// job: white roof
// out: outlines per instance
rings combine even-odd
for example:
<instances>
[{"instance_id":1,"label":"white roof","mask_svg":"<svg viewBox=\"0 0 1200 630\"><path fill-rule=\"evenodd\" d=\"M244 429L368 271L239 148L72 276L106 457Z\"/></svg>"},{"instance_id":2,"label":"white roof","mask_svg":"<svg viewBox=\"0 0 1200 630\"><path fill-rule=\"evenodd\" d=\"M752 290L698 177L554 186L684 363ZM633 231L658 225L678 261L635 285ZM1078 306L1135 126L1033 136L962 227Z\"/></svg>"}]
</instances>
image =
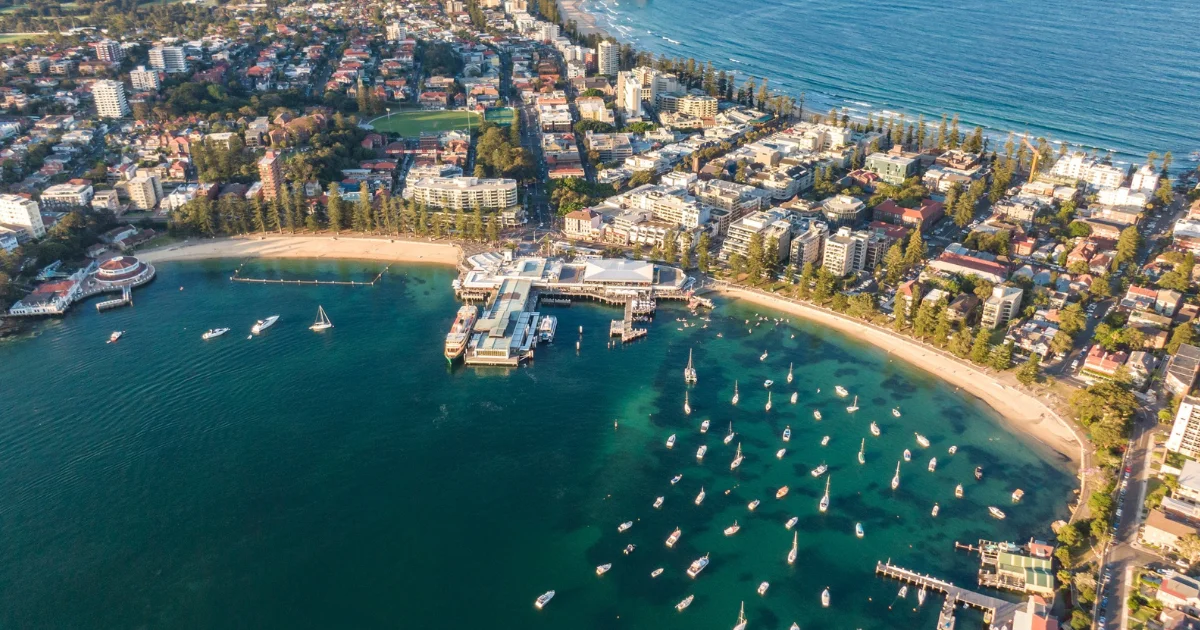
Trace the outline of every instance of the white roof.
<instances>
[{"instance_id":1,"label":"white roof","mask_svg":"<svg viewBox=\"0 0 1200 630\"><path fill-rule=\"evenodd\" d=\"M630 282L653 283L653 264L645 261L636 261L620 259L600 259L588 261L585 267L584 276L584 282Z\"/></svg>"},{"instance_id":2,"label":"white roof","mask_svg":"<svg viewBox=\"0 0 1200 630\"><path fill-rule=\"evenodd\" d=\"M1182 471L1178 478L1178 483L1181 488L1186 488L1194 493L1200 493L1200 463L1189 460L1184 463Z\"/></svg>"}]
</instances>

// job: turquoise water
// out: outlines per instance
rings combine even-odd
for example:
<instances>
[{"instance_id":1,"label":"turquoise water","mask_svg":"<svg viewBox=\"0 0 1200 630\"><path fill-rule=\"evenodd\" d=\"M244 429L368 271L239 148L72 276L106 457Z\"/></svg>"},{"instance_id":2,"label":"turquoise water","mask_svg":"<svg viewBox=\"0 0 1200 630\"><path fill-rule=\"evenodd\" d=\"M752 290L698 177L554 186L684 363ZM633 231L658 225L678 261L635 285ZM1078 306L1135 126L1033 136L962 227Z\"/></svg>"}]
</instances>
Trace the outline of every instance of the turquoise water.
<instances>
[{"instance_id":1,"label":"turquoise water","mask_svg":"<svg viewBox=\"0 0 1200 630\"><path fill-rule=\"evenodd\" d=\"M716 0L585 0L585 8L599 19L597 24L622 41L659 55L693 57L743 76L768 77L772 88L795 95L806 91L810 111L825 113L831 107L846 107L865 118L867 112L904 112L914 121L919 113L938 122L943 113L960 113L965 134L976 124L1001 132L1011 131L1113 151L1127 159L1172 150L1179 168L1189 153L1200 150L1200 119L1195 114L1195 102L1200 96L1200 70L1196 64L1200 2L1173 0L1148 5L1121 0L1090 1L1060 0L907 0L901 3L866 0L756 0L747 4Z\"/></svg>"},{"instance_id":2,"label":"turquoise water","mask_svg":"<svg viewBox=\"0 0 1200 630\"><path fill-rule=\"evenodd\" d=\"M455 311L448 268L396 265L375 288L231 284L226 278L238 261L160 264L158 280L136 293L136 307L98 314L88 305L26 337L0 344L0 627L329 628L333 627L724 628L732 626L743 599L753 628L931 627L941 599L893 603L898 585L872 576L875 561L885 559L972 585L975 560L953 550L953 542L1047 536L1049 522L1065 515L1073 478L1001 428L989 409L868 346L805 323L744 325L761 308L721 302L708 328L682 328L683 308L664 308L645 341L610 350L604 334L616 310L590 304L558 309L559 340L538 350L534 364L515 370L448 369L440 343ZM245 276L369 280L380 264L291 261L247 264ZM682 372L692 347L701 382L689 394L695 412L684 416ZM808 473L824 460L830 465L832 506L826 515L816 509L825 484ZM784 560L793 536L782 524L798 515L800 558L792 568ZM904 447L915 450L896 493L887 486ZM860 411L851 416L831 390L840 383L859 396ZM337 327L319 335L306 329L322 303ZM257 339L245 339L254 319L280 313L279 323ZM713 563L694 581L683 570L705 552ZM533 598L551 588L558 595L544 611L533 609ZM774 458L785 425L794 431L784 460ZM764 412L766 377L776 380L773 411ZM204 343L200 333L218 325L234 331ZM735 473L728 468L738 441L747 459ZM684 533L674 550L662 543L677 525ZM1007 521L987 518L987 505L1003 506ZM818 594L829 585L834 607L821 609ZM672 606L690 593L696 602L681 614ZM721 441L730 421L739 438L727 447ZM795 389L784 384L789 361L796 364ZM730 406L734 378L740 381L741 405ZM1020 506L1007 498L1015 486L1028 493ZM128 331L119 344L104 344L113 329ZM929 450L915 445L914 430L931 438ZM736 519L743 529L730 539L721 532ZM610 561L614 569L598 579L593 567ZM702 465L693 456L702 442L710 446ZM982 484L970 476L976 464L988 471ZM866 432L871 419L883 426L879 439ZM699 508L692 501L702 485L709 495ZM968 496L955 501L952 487L962 482ZM764 598L754 592L764 579L773 585ZM855 461L865 436L867 466ZM936 474L925 471L931 455L940 458ZM854 538L854 522L863 522L866 538ZM792 491L781 501L773 493L785 483ZM663 445L671 432L679 435L673 451ZM697 428L705 417L714 425L705 436ZM636 521L630 532L615 531L624 520Z\"/></svg>"}]
</instances>

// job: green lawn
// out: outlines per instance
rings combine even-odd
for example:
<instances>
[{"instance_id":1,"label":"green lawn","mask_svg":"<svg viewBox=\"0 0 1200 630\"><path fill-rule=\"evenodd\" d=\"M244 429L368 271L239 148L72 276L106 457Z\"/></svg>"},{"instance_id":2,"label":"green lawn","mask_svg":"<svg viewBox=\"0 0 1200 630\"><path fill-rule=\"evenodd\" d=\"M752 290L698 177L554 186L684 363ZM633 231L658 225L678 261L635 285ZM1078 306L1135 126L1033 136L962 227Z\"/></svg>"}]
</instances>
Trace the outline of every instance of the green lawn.
<instances>
[{"instance_id":1,"label":"green lawn","mask_svg":"<svg viewBox=\"0 0 1200 630\"><path fill-rule=\"evenodd\" d=\"M386 132L397 133L406 137L418 137L421 132L436 132L467 128L469 119L471 127L478 127L482 119L477 113L462 111L407 111L398 113L393 112L390 117L386 116L378 118L371 122L376 130Z\"/></svg>"},{"instance_id":2,"label":"green lawn","mask_svg":"<svg viewBox=\"0 0 1200 630\"><path fill-rule=\"evenodd\" d=\"M0 33L0 44L14 43L24 41L34 41L44 36L46 33Z\"/></svg>"}]
</instances>

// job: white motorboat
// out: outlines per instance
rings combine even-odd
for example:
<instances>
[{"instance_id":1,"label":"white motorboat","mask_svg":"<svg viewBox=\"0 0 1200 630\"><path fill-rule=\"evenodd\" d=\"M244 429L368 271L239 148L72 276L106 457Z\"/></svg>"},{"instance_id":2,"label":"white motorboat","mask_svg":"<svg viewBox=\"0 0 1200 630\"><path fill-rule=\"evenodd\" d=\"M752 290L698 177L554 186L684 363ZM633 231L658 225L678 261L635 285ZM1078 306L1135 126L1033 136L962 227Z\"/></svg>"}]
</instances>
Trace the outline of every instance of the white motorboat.
<instances>
[{"instance_id":1,"label":"white motorboat","mask_svg":"<svg viewBox=\"0 0 1200 630\"><path fill-rule=\"evenodd\" d=\"M210 329L202 334L202 339L207 340L215 338L220 336L230 331L230 328L217 328L215 329Z\"/></svg>"},{"instance_id":2,"label":"white motorboat","mask_svg":"<svg viewBox=\"0 0 1200 630\"><path fill-rule=\"evenodd\" d=\"M633 526L633 521L627 521L620 524L617 529L618 533L625 532Z\"/></svg>"},{"instance_id":3,"label":"white motorboat","mask_svg":"<svg viewBox=\"0 0 1200 630\"><path fill-rule=\"evenodd\" d=\"M788 520L785 524L785 529L791 530L798 522L798 517L793 517Z\"/></svg>"},{"instance_id":4,"label":"white motorboat","mask_svg":"<svg viewBox=\"0 0 1200 630\"><path fill-rule=\"evenodd\" d=\"M280 317L277 315L273 315L259 321L258 319L251 329L251 333L257 335L274 325Z\"/></svg>"},{"instance_id":5,"label":"white motorboat","mask_svg":"<svg viewBox=\"0 0 1200 630\"><path fill-rule=\"evenodd\" d=\"M732 424L730 421L729 428L729 432L723 440L724 444L728 445L734 438L735 434L732 430Z\"/></svg>"},{"instance_id":6,"label":"white motorboat","mask_svg":"<svg viewBox=\"0 0 1200 630\"><path fill-rule=\"evenodd\" d=\"M734 524L724 529L724 536L731 536L737 533L740 529L740 524L739 526L736 520Z\"/></svg>"},{"instance_id":7,"label":"white motorboat","mask_svg":"<svg viewBox=\"0 0 1200 630\"><path fill-rule=\"evenodd\" d=\"M853 413L860 409L857 403L857 396L855 396L852 405L848 406L846 409L848 413Z\"/></svg>"},{"instance_id":8,"label":"white motorboat","mask_svg":"<svg viewBox=\"0 0 1200 630\"><path fill-rule=\"evenodd\" d=\"M1018 488L1013 492L1011 497L1013 503L1017 503L1021 501L1024 495L1024 491Z\"/></svg>"},{"instance_id":9,"label":"white motorboat","mask_svg":"<svg viewBox=\"0 0 1200 630\"><path fill-rule=\"evenodd\" d=\"M653 578L657 577L663 573L664 569L660 567L651 572L650 576Z\"/></svg>"},{"instance_id":10,"label":"white motorboat","mask_svg":"<svg viewBox=\"0 0 1200 630\"><path fill-rule=\"evenodd\" d=\"M707 432L710 426L710 420L706 419L700 424L700 431L702 434Z\"/></svg>"},{"instance_id":11,"label":"white motorboat","mask_svg":"<svg viewBox=\"0 0 1200 630\"><path fill-rule=\"evenodd\" d=\"M115 343L120 340L123 335L125 331L113 331L110 335L109 339L108 339L107 343L112 344L110 343Z\"/></svg>"},{"instance_id":12,"label":"white motorboat","mask_svg":"<svg viewBox=\"0 0 1200 630\"><path fill-rule=\"evenodd\" d=\"M828 465L824 462L816 468L811 471L811 475L814 477L819 477L823 474L828 470Z\"/></svg>"},{"instance_id":13,"label":"white motorboat","mask_svg":"<svg viewBox=\"0 0 1200 630\"><path fill-rule=\"evenodd\" d=\"M940 508L940 507L936 502L931 510L931 514L934 518L938 515Z\"/></svg>"},{"instance_id":14,"label":"white motorboat","mask_svg":"<svg viewBox=\"0 0 1200 630\"><path fill-rule=\"evenodd\" d=\"M677 484L682 478L682 474L677 474L676 476L672 478L671 483L673 485Z\"/></svg>"},{"instance_id":15,"label":"white motorboat","mask_svg":"<svg viewBox=\"0 0 1200 630\"><path fill-rule=\"evenodd\" d=\"M671 434L668 438L666 442L666 446L668 449L673 448L676 441L676 434Z\"/></svg>"},{"instance_id":16,"label":"white motorboat","mask_svg":"<svg viewBox=\"0 0 1200 630\"><path fill-rule=\"evenodd\" d=\"M845 397L849 395L848 390L840 385L836 385L835 390L836 394L840 397Z\"/></svg>"},{"instance_id":17,"label":"white motorboat","mask_svg":"<svg viewBox=\"0 0 1200 630\"><path fill-rule=\"evenodd\" d=\"M693 364L693 351L689 348L689 359L684 371L685 384L695 384L697 381L697 373Z\"/></svg>"},{"instance_id":18,"label":"white motorboat","mask_svg":"<svg viewBox=\"0 0 1200 630\"><path fill-rule=\"evenodd\" d=\"M865 464L865 438L863 438L860 446L860 450L858 453L858 461L860 465Z\"/></svg>"},{"instance_id":19,"label":"white motorboat","mask_svg":"<svg viewBox=\"0 0 1200 630\"><path fill-rule=\"evenodd\" d=\"M915 433L917 443L923 447L930 447L930 441L926 437L919 433Z\"/></svg>"},{"instance_id":20,"label":"white motorboat","mask_svg":"<svg viewBox=\"0 0 1200 630\"><path fill-rule=\"evenodd\" d=\"M898 593L898 598L903 599L907 597L908 591L908 585L903 585L900 589Z\"/></svg>"},{"instance_id":21,"label":"white motorboat","mask_svg":"<svg viewBox=\"0 0 1200 630\"><path fill-rule=\"evenodd\" d=\"M786 453L786 448L781 448L776 452L777 459L782 459Z\"/></svg>"},{"instance_id":22,"label":"white motorboat","mask_svg":"<svg viewBox=\"0 0 1200 630\"><path fill-rule=\"evenodd\" d=\"M873 421L870 425L869 429L872 435L878 437L881 433L879 426Z\"/></svg>"},{"instance_id":23,"label":"white motorboat","mask_svg":"<svg viewBox=\"0 0 1200 630\"><path fill-rule=\"evenodd\" d=\"M681 536L681 529L677 527L669 536L665 541L665 545L669 548L673 548L674 546L679 540Z\"/></svg>"},{"instance_id":24,"label":"white motorboat","mask_svg":"<svg viewBox=\"0 0 1200 630\"><path fill-rule=\"evenodd\" d=\"M829 490L831 479L831 474L827 479L827 483L826 487L825 492L819 504L819 511L823 513L827 511L830 501L830 497Z\"/></svg>"},{"instance_id":25,"label":"white motorboat","mask_svg":"<svg viewBox=\"0 0 1200 630\"><path fill-rule=\"evenodd\" d=\"M664 497L662 496L658 496L653 504L654 509L660 509L664 501Z\"/></svg>"},{"instance_id":26,"label":"white motorboat","mask_svg":"<svg viewBox=\"0 0 1200 630\"><path fill-rule=\"evenodd\" d=\"M768 356L768 352L767 351L763 351L765 352L760 356L760 361L765 361Z\"/></svg>"},{"instance_id":27,"label":"white motorboat","mask_svg":"<svg viewBox=\"0 0 1200 630\"><path fill-rule=\"evenodd\" d=\"M826 446L830 440L830 436L827 435L822 438L821 442L821 446Z\"/></svg>"},{"instance_id":28,"label":"white motorboat","mask_svg":"<svg viewBox=\"0 0 1200 630\"><path fill-rule=\"evenodd\" d=\"M856 523L855 529L855 533L857 538L863 538L865 534L864 530L861 523Z\"/></svg>"},{"instance_id":29,"label":"white motorboat","mask_svg":"<svg viewBox=\"0 0 1200 630\"><path fill-rule=\"evenodd\" d=\"M735 379L735 389L734 394L731 400L732 405L737 405L740 397L738 391L737 381Z\"/></svg>"},{"instance_id":30,"label":"white motorboat","mask_svg":"<svg viewBox=\"0 0 1200 630\"><path fill-rule=\"evenodd\" d=\"M905 449L903 452L903 458L905 462L910 462L911 460L911 453L909 449Z\"/></svg>"},{"instance_id":31,"label":"white motorboat","mask_svg":"<svg viewBox=\"0 0 1200 630\"><path fill-rule=\"evenodd\" d=\"M949 447L948 451L949 455L955 455L958 449L957 445L953 445Z\"/></svg>"},{"instance_id":32,"label":"white motorboat","mask_svg":"<svg viewBox=\"0 0 1200 630\"><path fill-rule=\"evenodd\" d=\"M818 410L814 410L813 413L814 419L818 421L822 420L822 415L820 411Z\"/></svg>"},{"instance_id":33,"label":"white motorboat","mask_svg":"<svg viewBox=\"0 0 1200 630\"><path fill-rule=\"evenodd\" d=\"M696 457L698 460L702 460L706 453L707 449L707 445L701 445L698 449L696 453Z\"/></svg>"},{"instance_id":34,"label":"white motorboat","mask_svg":"<svg viewBox=\"0 0 1200 630\"><path fill-rule=\"evenodd\" d=\"M790 425L784 427L785 428L782 434L782 441L786 442L790 441L791 436L791 432Z\"/></svg>"},{"instance_id":35,"label":"white motorboat","mask_svg":"<svg viewBox=\"0 0 1200 630\"><path fill-rule=\"evenodd\" d=\"M937 458L935 457L929 461L928 468L928 472L935 472L937 465Z\"/></svg>"},{"instance_id":36,"label":"white motorboat","mask_svg":"<svg viewBox=\"0 0 1200 630\"><path fill-rule=\"evenodd\" d=\"M596 575L599 576L604 574L610 570L612 566L611 562L606 564L603 564L596 567Z\"/></svg>"},{"instance_id":37,"label":"white motorboat","mask_svg":"<svg viewBox=\"0 0 1200 630\"><path fill-rule=\"evenodd\" d=\"M685 392L685 401L683 407L685 414L691 415L692 408L691 408L687 392Z\"/></svg>"},{"instance_id":38,"label":"white motorboat","mask_svg":"<svg viewBox=\"0 0 1200 630\"><path fill-rule=\"evenodd\" d=\"M892 408L892 415L897 418L901 417L901 413L897 406L897 408Z\"/></svg>"},{"instance_id":39,"label":"white motorboat","mask_svg":"<svg viewBox=\"0 0 1200 630\"><path fill-rule=\"evenodd\" d=\"M769 412L771 410L772 406L771 392L768 392L768 401L767 401L765 406L765 410Z\"/></svg>"},{"instance_id":40,"label":"white motorboat","mask_svg":"<svg viewBox=\"0 0 1200 630\"><path fill-rule=\"evenodd\" d=\"M694 595L689 595L675 606L678 611L682 611L692 604L694 599Z\"/></svg>"},{"instance_id":41,"label":"white motorboat","mask_svg":"<svg viewBox=\"0 0 1200 630\"><path fill-rule=\"evenodd\" d=\"M891 481L891 488L893 491L897 489L900 483L900 474L899 476L900 468L900 462L898 462L896 468L894 476Z\"/></svg>"},{"instance_id":42,"label":"white motorboat","mask_svg":"<svg viewBox=\"0 0 1200 630\"><path fill-rule=\"evenodd\" d=\"M988 509L991 516L997 519L1002 520L1006 518L1006 514L998 508L991 505Z\"/></svg>"},{"instance_id":43,"label":"white motorboat","mask_svg":"<svg viewBox=\"0 0 1200 630\"><path fill-rule=\"evenodd\" d=\"M757 499L755 499L748 504L748 510L753 511L760 505L761 501Z\"/></svg>"},{"instance_id":44,"label":"white motorboat","mask_svg":"<svg viewBox=\"0 0 1200 630\"><path fill-rule=\"evenodd\" d=\"M793 393L790 398L790 403L792 404L796 404L798 400L798 392L793 392Z\"/></svg>"},{"instance_id":45,"label":"white motorboat","mask_svg":"<svg viewBox=\"0 0 1200 630\"><path fill-rule=\"evenodd\" d=\"M744 459L741 448L741 443L739 442L735 456L730 465L730 470L733 470L740 466Z\"/></svg>"},{"instance_id":46,"label":"white motorboat","mask_svg":"<svg viewBox=\"0 0 1200 630\"><path fill-rule=\"evenodd\" d=\"M830 607L830 591L827 586L822 592L821 597L821 603L823 607Z\"/></svg>"},{"instance_id":47,"label":"white motorboat","mask_svg":"<svg viewBox=\"0 0 1200 630\"><path fill-rule=\"evenodd\" d=\"M535 608L542 609L555 595L555 590L550 590L538 597L535 602Z\"/></svg>"},{"instance_id":48,"label":"white motorboat","mask_svg":"<svg viewBox=\"0 0 1200 630\"><path fill-rule=\"evenodd\" d=\"M797 558L798 554L798 533L794 533L793 544L788 554L787 558L788 564L794 564Z\"/></svg>"},{"instance_id":49,"label":"white motorboat","mask_svg":"<svg viewBox=\"0 0 1200 630\"><path fill-rule=\"evenodd\" d=\"M765 581L758 586L757 592L760 596L765 595L769 588L769 583Z\"/></svg>"},{"instance_id":50,"label":"white motorboat","mask_svg":"<svg viewBox=\"0 0 1200 630\"><path fill-rule=\"evenodd\" d=\"M768 379L764 381L764 388L769 388L773 386L774 382L773 380L769 379Z\"/></svg>"},{"instance_id":51,"label":"white motorboat","mask_svg":"<svg viewBox=\"0 0 1200 630\"><path fill-rule=\"evenodd\" d=\"M695 499L694 502L697 506L701 505L705 498L706 494L702 487Z\"/></svg>"},{"instance_id":52,"label":"white motorboat","mask_svg":"<svg viewBox=\"0 0 1200 630\"><path fill-rule=\"evenodd\" d=\"M955 489L955 494L956 498L962 498L964 493L963 487L962 484L958 484Z\"/></svg>"},{"instance_id":53,"label":"white motorboat","mask_svg":"<svg viewBox=\"0 0 1200 630\"><path fill-rule=\"evenodd\" d=\"M699 558L692 563L687 570L687 575L692 578L695 578L710 562L708 553L704 557Z\"/></svg>"},{"instance_id":54,"label":"white motorboat","mask_svg":"<svg viewBox=\"0 0 1200 630\"><path fill-rule=\"evenodd\" d=\"M322 331L333 327L333 325L323 308L323 306L319 305L317 317L313 325L308 328L313 331Z\"/></svg>"},{"instance_id":55,"label":"white motorboat","mask_svg":"<svg viewBox=\"0 0 1200 630\"><path fill-rule=\"evenodd\" d=\"M775 498L780 499L787 495L789 491L789 487L785 485L778 489Z\"/></svg>"}]
</instances>

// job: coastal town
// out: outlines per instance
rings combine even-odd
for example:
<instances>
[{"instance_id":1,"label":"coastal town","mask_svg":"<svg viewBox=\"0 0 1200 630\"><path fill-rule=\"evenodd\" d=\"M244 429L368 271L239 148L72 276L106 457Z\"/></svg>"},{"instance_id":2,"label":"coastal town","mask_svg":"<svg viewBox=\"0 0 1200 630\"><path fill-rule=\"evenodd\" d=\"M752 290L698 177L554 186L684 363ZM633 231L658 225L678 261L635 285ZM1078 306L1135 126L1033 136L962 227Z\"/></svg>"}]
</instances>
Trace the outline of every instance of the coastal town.
<instances>
[{"instance_id":1,"label":"coastal town","mask_svg":"<svg viewBox=\"0 0 1200 630\"><path fill-rule=\"evenodd\" d=\"M452 365L519 367L555 336L557 320L539 307L588 299L613 306L610 345L646 337L659 300L678 300L699 320L723 299L737 299L821 323L894 352L1024 424L1078 473L1078 493L1061 520L1011 541L961 541L980 558L978 592L879 559L878 575L946 594L951 628L955 603L988 611L994 628L1200 628L1200 298L1195 261L1200 245L1200 157L1152 153L1131 162L1096 150L963 123L951 112L936 120L890 112L809 111L804 95L772 91L767 82L697 59L655 57L590 27L576 2L489 0L213 4L190 1L138 8L133 19L96 19L78 7L0 16L14 32L0 47L0 336L19 340L46 318L62 318L91 299L97 311L128 307L164 262L203 258L328 257L455 263L460 273L451 288L462 304L443 349Z\"/></svg>"}]
</instances>

